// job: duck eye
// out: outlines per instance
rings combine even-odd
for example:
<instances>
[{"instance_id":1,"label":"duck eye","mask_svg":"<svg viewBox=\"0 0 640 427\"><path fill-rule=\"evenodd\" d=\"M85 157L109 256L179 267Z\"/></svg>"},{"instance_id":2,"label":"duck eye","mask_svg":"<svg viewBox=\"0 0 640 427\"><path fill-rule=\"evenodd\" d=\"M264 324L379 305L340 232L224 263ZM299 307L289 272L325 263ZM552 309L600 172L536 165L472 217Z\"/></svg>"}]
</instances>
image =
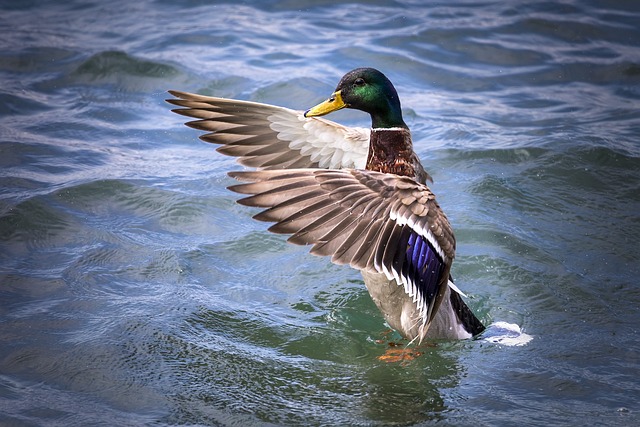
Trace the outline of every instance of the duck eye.
<instances>
[{"instance_id":1,"label":"duck eye","mask_svg":"<svg viewBox=\"0 0 640 427\"><path fill-rule=\"evenodd\" d=\"M359 86L361 86L365 84L365 82L363 78L358 78L354 81L354 85Z\"/></svg>"}]
</instances>

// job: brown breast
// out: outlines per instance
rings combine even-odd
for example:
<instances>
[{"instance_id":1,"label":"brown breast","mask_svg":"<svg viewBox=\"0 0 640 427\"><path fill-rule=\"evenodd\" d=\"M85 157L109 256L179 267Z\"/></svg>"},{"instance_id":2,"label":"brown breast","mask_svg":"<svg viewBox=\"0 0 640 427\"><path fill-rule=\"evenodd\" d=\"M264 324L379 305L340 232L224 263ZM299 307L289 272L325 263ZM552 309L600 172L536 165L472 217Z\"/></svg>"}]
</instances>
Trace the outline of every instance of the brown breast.
<instances>
[{"instance_id":1,"label":"brown breast","mask_svg":"<svg viewBox=\"0 0 640 427\"><path fill-rule=\"evenodd\" d=\"M394 128L392 129L374 129L371 131L369 151L367 160L366 169L376 171L387 173L391 173L403 176L415 177L416 173L413 160L414 157L410 133L409 130L401 128Z\"/></svg>"}]
</instances>

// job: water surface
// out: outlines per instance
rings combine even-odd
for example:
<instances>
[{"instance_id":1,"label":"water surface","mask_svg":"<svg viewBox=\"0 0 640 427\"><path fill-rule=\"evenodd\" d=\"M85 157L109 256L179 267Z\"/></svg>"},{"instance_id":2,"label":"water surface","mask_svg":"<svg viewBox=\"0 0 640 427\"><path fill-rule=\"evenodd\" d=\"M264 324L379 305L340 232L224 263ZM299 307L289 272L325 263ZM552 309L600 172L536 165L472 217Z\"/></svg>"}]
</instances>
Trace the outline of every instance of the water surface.
<instances>
[{"instance_id":1,"label":"water surface","mask_svg":"<svg viewBox=\"0 0 640 427\"><path fill-rule=\"evenodd\" d=\"M0 425L432 425L635 425L640 421L639 357L640 275L640 7L625 1L447 2L250 2L80 1L0 2L0 414ZM378 361L393 339L356 272L313 256L265 230L225 187L233 183L226 173L240 166L200 141L164 101L169 88L306 109L328 96L346 70L370 65L384 71L397 87L418 153L435 181L432 187L455 229L458 245L452 272L472 308L486 324L501 321L517 324L534 339L524 346L507 346L482 340L430 343L421 357L401 365ZM368 119L360 112L340 111L331 119L365 127Z\"/></svg>"}]
</instances>

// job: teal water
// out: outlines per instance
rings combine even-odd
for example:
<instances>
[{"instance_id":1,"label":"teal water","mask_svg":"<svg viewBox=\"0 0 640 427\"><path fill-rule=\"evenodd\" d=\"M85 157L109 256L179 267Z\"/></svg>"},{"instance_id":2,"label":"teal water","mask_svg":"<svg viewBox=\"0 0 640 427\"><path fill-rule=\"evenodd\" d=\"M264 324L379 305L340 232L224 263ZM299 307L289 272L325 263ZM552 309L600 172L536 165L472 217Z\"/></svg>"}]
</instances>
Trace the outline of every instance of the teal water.
<instances>
[{"instance_id":1,"label":"teal water","mask_svg":"<svg viewBox=\"0 0 640 427\"><path fill-rule=\"evenodd\" d=\"M640 339L640 26L640 5L625 1L433 2L264 1L260 2L76 1L0 1L0 384L0 425L375 425L638 425L640 421ZM305 109L326 98L344 72L359 66L374 66L387 74L397 87L417 150L434 181L432 188L455 228L458 246L452 274L485 324L501 321L519 325L534 340L517 347L481 340L433 343L420 349L424 355L404 364L380 362L387 328L356 272L307 254L251 219L252 211L236 204L226 173L240 166L200 141L164 101L168 88ZM329 118L348 124L369 125L362 113L340 111Z\"/></svg>"}]
</instances>

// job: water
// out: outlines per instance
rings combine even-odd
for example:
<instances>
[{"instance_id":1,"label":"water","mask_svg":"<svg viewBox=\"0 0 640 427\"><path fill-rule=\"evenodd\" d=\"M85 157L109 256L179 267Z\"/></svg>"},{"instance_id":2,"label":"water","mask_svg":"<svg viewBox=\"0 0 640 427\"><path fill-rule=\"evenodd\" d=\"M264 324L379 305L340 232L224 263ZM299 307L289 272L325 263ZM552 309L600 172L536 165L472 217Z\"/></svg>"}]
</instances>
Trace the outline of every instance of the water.
<instances>
[{"instance_id":1,"label":"water","mask_svg":"<svg viewBox=\"0 0 640 427\"><path fill-rule=\"evenodd\" d=\"M0 425L431 425L637 425L640 421L639 340L640 274L640 6L625 1L499 2L277 2L246 3L142 1L0 2ZM435 181L432 187L456 231L458 246L452 273L484 323L503 321L519 325L533 340L519 347L482 340L431 343L418 358L405 364L381 362L386 327L355 271L333 265L267 232L265 225L251 220L252 210L236 205L226 173L239 167L202 142L164 102L168 88L238 98L304 109L327 97L343 73L360 65L380 68L396 84L418 153ZM330 118L349 124L368 125L365 115L341 110Z\"/></svg>"}]
</instances>

